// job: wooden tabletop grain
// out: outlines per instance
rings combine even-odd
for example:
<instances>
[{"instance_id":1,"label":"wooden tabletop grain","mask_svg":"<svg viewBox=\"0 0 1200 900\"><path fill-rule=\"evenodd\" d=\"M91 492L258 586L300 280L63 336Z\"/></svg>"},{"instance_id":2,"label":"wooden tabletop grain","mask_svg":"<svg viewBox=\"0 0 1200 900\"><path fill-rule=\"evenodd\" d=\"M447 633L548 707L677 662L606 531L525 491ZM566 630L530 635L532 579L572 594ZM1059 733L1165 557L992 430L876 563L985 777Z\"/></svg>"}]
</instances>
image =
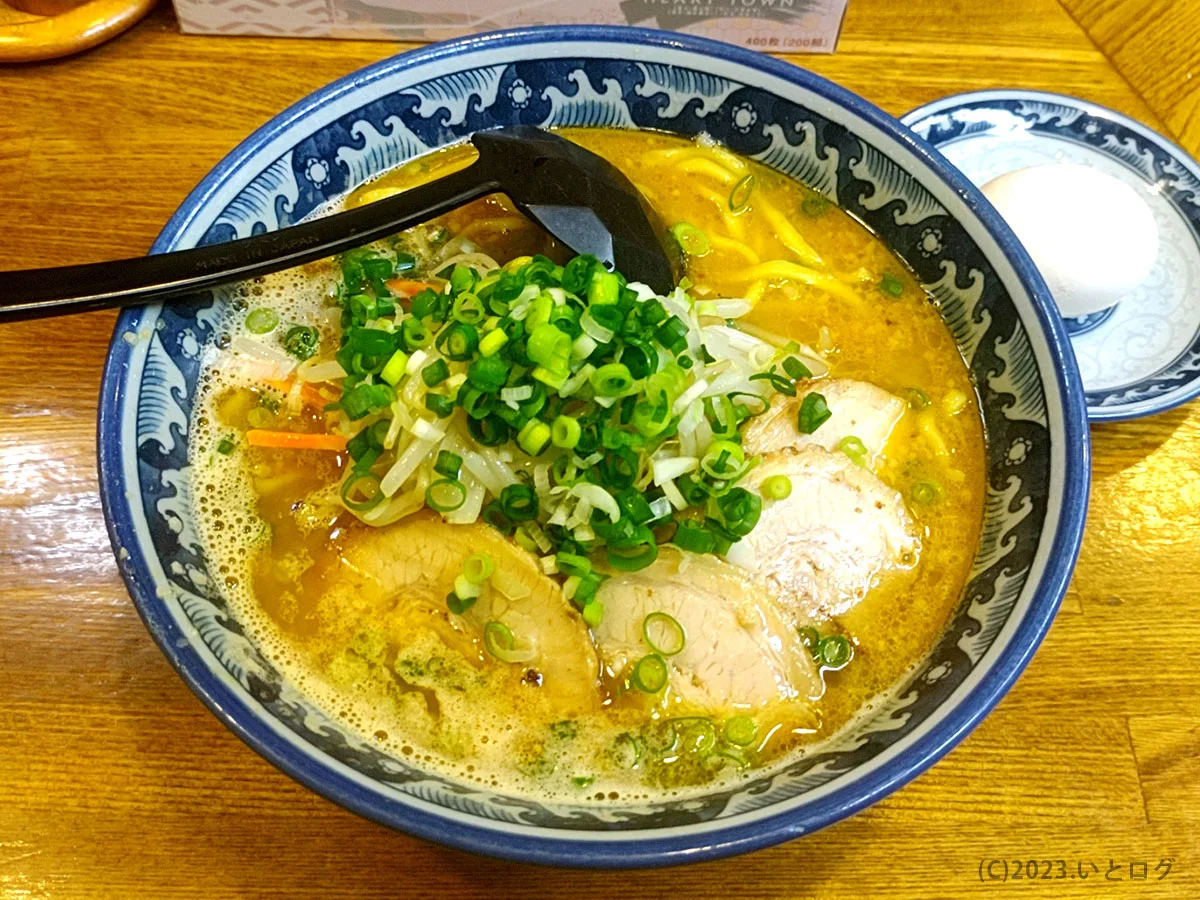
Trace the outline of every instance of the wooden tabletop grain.
<instances>
[{"instance_id":1,"label":"wooden tabletop grain","mask_svg":"<svg viewBox=\"0 0 1200 900\"><path fill-rule=\"evenodd\" d=\"M1086 540L1072 587L1045 644L1009 696L961 746L914 783L865 812L813 836L743 858L658 872L604 873L552 871L476 858L398 834L354 816L292 782L223 729L174 674L146 633L118 576L105 532L97 491L94 436L99 378L114 315L96 314L65 321L0 326L0 900L150 898L666 897L761 898L1200 897L1200 403L1139 422L1094 427L1094 478ZM176 205L223 154L282 108L331 80L397 51L396 44L184 37L163 7L126 35L87 54L54 63L0 69L0 269L80 262L143 253ZM948 93L1000 85L1061 90L1114 107L1200 150L1200 2L1178 0L852 0L837 54L789 58L898 113ZM1037 880L1011 878L1028 860L1036 860Z\"/></svg>"}]
</instances>

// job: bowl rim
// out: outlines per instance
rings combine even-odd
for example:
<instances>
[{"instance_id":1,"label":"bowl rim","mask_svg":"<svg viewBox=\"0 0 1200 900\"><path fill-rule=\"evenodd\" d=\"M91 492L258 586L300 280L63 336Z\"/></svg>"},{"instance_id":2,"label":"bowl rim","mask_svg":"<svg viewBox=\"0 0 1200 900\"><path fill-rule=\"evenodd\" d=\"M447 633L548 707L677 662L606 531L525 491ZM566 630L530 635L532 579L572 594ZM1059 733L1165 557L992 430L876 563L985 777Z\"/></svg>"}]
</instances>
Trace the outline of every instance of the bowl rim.
<instances>
[{"instance_id":1,"label":"bowl rim","mask_svg":"<svg viewBox=\"0 0 1200 900\"><path fill-rule=\"evenodd\" d=\"M174 669L211 712L246 744L292 778L335 803L379 823L437 843L476 853L517 861L569 867L624 868L663 866L720 858L767 847L833 824L872 804L916 778L960 742L1001 699L1027 665L1054 618L1069 581L1081 543L1088 499L1090 446L1082 385L1064 326L1056 314L1046 286L1017 239L975 187L936 150L874 104L825 79L786 61L722 42L681 33L620 26L573 25L520 28L464 37L398 54L351 73L306 96L255 130L210 171L167 222L149 252L166 252L228 177L262 148L319 107L376 80L461 53L523 45L608 43L697 53L755 69L801 87L865 120L927 165L954 191L1004 254L1031 300L1050 354L1062 406L1064 429L1062 508L1041 580L1021 622L982 679L904 753L808 805L728 828L660 837L641 831L638 839L575 840L547 828L545 836L507 832L501 827L460 823L369 791L322 762L316 762L273 732L244 698L218 678L180 630L157 593L131 519L118 514L127 499L121 437L131 345L121 338L125 332L137 333L148 308L125 309L116 322L102 378L97 433L100 492L105 521L123 579L144 624Z\"/></svg>"}]
</instances>

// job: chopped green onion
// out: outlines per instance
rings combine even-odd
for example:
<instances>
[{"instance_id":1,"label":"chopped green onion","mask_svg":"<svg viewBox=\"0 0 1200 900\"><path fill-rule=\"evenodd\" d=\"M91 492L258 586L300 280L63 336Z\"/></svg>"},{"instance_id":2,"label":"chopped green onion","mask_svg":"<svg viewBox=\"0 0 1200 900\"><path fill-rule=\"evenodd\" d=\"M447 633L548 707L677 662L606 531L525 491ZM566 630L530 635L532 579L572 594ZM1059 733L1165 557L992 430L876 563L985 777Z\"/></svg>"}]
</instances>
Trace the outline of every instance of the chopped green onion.
<instances>
[{"instance_id":1,"label":"chopped green onion","mask_svg":"<svg viewBox=\"0 0 1200 900\"><path fill-rule=\"evenodd\" d=\"M635 525L643 525L649 523L655 518L655 514L650 504L640 492L633 488L628 488L617 495L617 501L622 510Z\"/></svg>"},{"instance_id":2,"label":"chopped green onion","mask_svg":"<svg viewBox=\"0 0 1200 900\"><path fill-rule=\"evenodd\" d=\"M790 379L776 373L773 366L770 371L750 376L750 380L767 380L777 392L783 393L789 396L795 396L796 392L796 388L794 382Z\"/></svg>"},{"instance_id":3,"label":"chopped green onion","mask_svg":"<svg viewBox=\"0 0 1200 900\"><path fill-rule=\"evenodd\" d=\"M580 582L572 598L574 603L584 609L593 604L597 590L601 582L600 577L594 573L590 573L589 575L580 577Z\"/></svg>"},{"instance_id":4,"label":"chopped green onion","mask_svg":"<svg viewBox=\"0 0 1200 900\"><path fill-rule=\"evenodd\" d=\"M702 257L710 251L710 243L703 231L687 222L679 222L671 228L671 232L683 250L690 256Z\"/></svg>"},{"instance_id":5,"label":"chopped green onion","mask_svg":"<svg viewBox=\"0 0 1200 900\"><path fill-rule=\"evenodd\" d=\"M554 326L546 323L537 326L530 332L526 346L526 354L532 362L555 373L567 371L570 359L571 347L571 337Z\"/></svg>"},{"instance_id":6,"label":"chopped green onion","mask_svg":"<svg viewBox=\"0 0 1200 900\"><path fill-rule=\"evenodd\" d=\"M395 339L392 333L378 328L355 327L346 332L346 343L352 351L365 357L376 358L388 358L393 351L395 344Z\"/></svg>"},{"instance_id":7,"label":"chopped green onion","mask_svg":"<svg viewBox=\"0 0 1200 900\"><path fill-rule=\"evenodd\" d=\"M612 363L600 367L592 375L590 380L598 397L620 397L630 391L634 384L634 380L628 368L620 363Z\"/></svg>"},{"instance_id":8,"label":"chopped green onion","mask_svg":"<svg viewBox=\"0 0 1200 900\"><path fill-rule=\"evenodd\" d=\"M501 661L509 663L521 661L524 655L515 651L515 638L511 630L505 625L498 621L489 621L484 627L484 645L489 654Z\"/></svg>"},{"instance_id":9,"label":"chopped green onion","mask_svg":"<svg viewBox=\"0 0 1200 900\"><path fill-rule=\"evenodd\" d=\"M451 317L460 322L473 325L482 321L487 314L482 302L476 294L462 293L457 296L452 304Z\"/></svg>"},{"instance_id":10,"label":"chopped green onion","mask_svg":"<svg viewBox=\"0 0 1200 900\"><path fill-rule=\"evenodd\" d=\"M219 441L216 447L217 452L223 455L227 455L231 454L235 447L235 443L230 437L225 437Z\"/></svg>"},{"instance_id":11,"label":"chopped green onion","mask_svg":"<svg viewBox=\"0 0 1200 900\"><path fill-rule=\"evenodd\" d=\"M473 361L468 368L467 375L468 382L483 391L498 391L506 382L509 371L509 364L504 360L496 356L480 357Z\"/></svg>"},{"instance_id":12,"label":"chopped green onion","mask_svg":"<svg viewBox=\"0 0 1200 900\"><path fill-rule=\"evenodd\" d=\"M515 529L514 523L504 514L499 500L493 500L484 507L481 513L481 518L495 529L505 535L512 535Z\"/></svg>"},{"instance_id":13,"label":"chopped green onion","mask_svg":"<svg viewBox=\"0 0 1200 900\"><path fill-rule=\"evenodd\" d=\"M807 648L815 655L821 638L820 634L816 628L812 626L803 626L798 629L798 631L802 644Z\"/></svg>"},{"instance_id":14,"label":"chopped green onion","mask_svg":"<svg viewBox=\"0 0 1200 900\"><path fill-rule=\"evenodd\" d=\"M412 299L410 309L414 317L421 319L431 315L437 307L439 300L439 295L430 289L425 289L420 292Z\"/></svg>"},{"instance_id":15,"label":"chopped green onion","mask_svg":"<svg viewBox=\"0 0 1200 900\"><path fill-rule=\"evenodd\" d=\"M407 318L401 324L401 338L405 346L410 350L419 349L429 344L432 339L432 335L426 326L417 318Z\"/></svg>"},{"instance_id":16,"label":"chopped green onion","mask_svg":"<svg viewBox=\"0 0 1200 900\"><path fill-rule=\"evenodd\" d=\"M280 319L278 313L268 307L259 307L250 312L247 316L245 322L246 329L253 334L261 335L271 332L278 326Z\"/></svg>"},{"instance_id":17,"label":"chopped green onion","mask_svg":"<svg viewBox=\"0 0 1200 900\"><path fill-rule=\"evenodd\" d=\"M564 268L561 282L564 289L569 292L580 296L590 283L592 271L598 264L598 260L593 256L585 254L576 257L569 261Z\"/></svg>"},{"instance_id":18,"label":"chopped green onion","mask_svg":"<svg viewBox=\"0 0 1200 900\"><path fill-rule=\"evenodd\" d=\"M735 716L726 721L724 728L724 735L727 742L739 746L747 746L753 743L757 735L757 726L752 718L745 716Z\"/></svg>"},{"instance_id":19,"label":"chopped green onion","mask_svg":"<svg viewBox=\"0 0 1200 900\"><path fill-rule=\"evenodd\" d=\"M462 457L459 455L446 450L440 450L436 458L434 466L434 471L438 474L442 475L447 478L458 478L461 470L462 462Z\"/></svg>"},{"instance_id":20,"label":"chopped green onion","mask_svg":"<svg viewBox=\"0 0 1200 900\"><path fill-rule=\"evenodd\" d=\"M608 450L603 457L600 469L603 480L609 486L621 490L629 487L636 480L639 469L640 462L638 454L625 446Z\"/></svg>"},{"instance_id":21,"label":"chopped green onion","mask_svg":"<svg viewBox=\"0 0 1200 900\"><path fill-rule=\"evenodd\" d=\"M677 654L683 650L686 643L686 636L682 625L672 615L659 611L649 613L644 619L642 630L643 638L648 646L662 656L667 657Z\"/></svg>"},{"instance_id":22,"label":"chopped green onion","mask_svg":"<svg viewBox=\"0 0 1200 900\"><path fill-rule=\"evenodd\" d=\"M735 213L741 211L747 204L756 184L755 174L748 174L736 183L729 196L729 209Z\"/></svg>"},{"instance_id":23,"label":"chopped green onion","mask_svg":"<svg viewBox=\"0 0 1200 900\"><path fill-rule=\"evenodd\" d=\"M444 395L429 393L425 397L425 407L432 412L439 418L446 418L452 415L455 406L454 402Z\"/></svg>"},{"instance_id":24,"label":"chopped green onion","mask_svg":"<svg viewBox=\"0 0 1200 900\"><path fill-rule=\"evenodd\" d=\"M539 507L538 498L533 489L524 484L512 484L503 488L500 495L500 502L503 513L513 522L522 522L532 520L537 518Z\"/></svg>"},{"instance_id":25,"label":"chopped green onion","mask_svg":"<svg viewBox=\"0 0 1200 900\"><path fill-rule=\"evenodd\" d=\"M478 348L481 356L486 357L492 356L496 353L506 344L509 339L508 334L500 328L496 329L487 333L481 340Z\"/></svg>"},{"instance_id":26,"label":"chopped green onion","mask_svg":"<svg viewBox=\"0 0 1200 900\"><path fill-rule=\"evenodd\" d=\"M459 599L464 600L476 598L480 596L482 592L481 585L473 583L466 579L464 575L460 573L456 578L454 584L454 593Z\"/></svg>"},{"instance_id":27,"label":"chopped green onion","mask_svg":"<svg viewBox=\"0 0 1200 900\"><path fill-rule=\"evenodd\" d=\"M817 218L823 215L832 205L831 201L824 196L819 194L813 194L802 201L800 209L803 213L811 218Z\"/></svg>"},{"instance_id":28,"label":"chopped green onion","mask_svg":"<svg viewBox=\"0 0 1200 900\"><path fill-rule=\"evenodd\" d=\"M726 529L738 537L743 537L753 530L761 515L762 501L758 495L736 486L719 498L717 502Z\"/></svg>"},{"instance_id":29,"label":"chopped green onion","mask_svg":"<svg viewBox=\"0 0 1200 900\"><path fill-rule=\"evenodd\" d=\"M879 283L879 287L882 292L894 298L898 298L902 295L904 286L902 281L897 277L893 275L885 273Z\"/></svg>"},{"instance_id":30,"label":"chopped green onion","mask_svg":"<svg viewBox=\"0 0 1200 900\"><path fill-rule=\"evenodd\" d=\"M463 322L456 322L442 329L437 335L436 348L453 361L468 361L472 358L479 344L478 332L474 326Z\"/></svg>"},{"instance_id":31,"label":"chopped green onion","mask_svg":"<svg viewBox=\"0 0 1200 900\"><path fill-rule=\"evenodd\" d=\"M652 536L644 542L628 546L617 547L610 544L606 547L607 562L615 569L628 572L640 570L650 565L657 559L658 553L657 545Z\"/></svg>"},{"instance_id":32,"label":"chopped green onion","mask_svg":"<svg viewBox=\"0 0 1200 900\"><path fill-rule=\"evenodd\" d=\"M531 420L522 427L518 433L517 442L520 447L531 456L538 456L551 441L551 427L536 418Z\"/></svg>"},{"instance_id":33,"label":"chopped green onion","mask_svg":"<svg viewBox=\"0 0 1200 900\"><path fill-rule=\"evenodd\" d=\"M911 488L910 493L911 499L916 503L923 505L929 505L936 502L939 498L941 493L941 489L936 483L928 481L916 482Z\"/></svg>"},{"instance_id":34,"label":"chopped green onion","mask_svg":"<svg viewBox=\"0 0 1200 900\"><path fill-rule=\"evenodd\" d=\"M655 652L641 658L634 666L631 677L631 681L634 686L645 693L658 693L666 686L669 674L667 662Z\"/></svg>"},{"instance_id":35,"label":"chopped green onion","mask_svg":"<svg viewBox=\"0 0 1200 900\"><path fill-rule=\"evenodd\" d=\"M377 304L375 298L364 294L356 294L349 297L346 302L350 318L353 324L361 325L377 316Z\"/></svg>"},{"instance_id":36,"label":"chopped green onion","mask_svg":"<svg viewBox=\"0 0 1200 900\"><path fill-rule=\"evenodd\" d=\"M449 279L452 293L457 294L467 291L476 284L477 278L475 271L469 267L459 264L455 264L452 269L449 275Z\"/></svg>"},{"instance_id":37,"label":"chopped green onion","mask_svg":"<svg viewBox=\"0 0 1200 900\"><path fill-rule=\"evenodd\" d=\"M604 608L602 603L598 601L592 600L584 605L582 612L582 617L585 623L591 628L595 628L599 625L603 618Z\"/></svg>"},{"instance_id":38,"label":"chopped green onion","mask_svg":"<svg viewBox=\"0 0 1200 900\"><path fill-rule=\"evenodd\" d=\"M463 392L459 399L460 404L467 413L470 418L478 420L486 418L494 409L496 402L495 396L473 387Z\"/></svg>"},{"instance_id":39,"label":"chopped green onion","mask_svg":"<svg viewBox=\"0 0 1200 900\"><path fill-rule=\"evenodd\" d=\"M448 477L432 482L426 490L425 497L426 505L440 513L451 512L460 508L465 501L467 492L465 486L455 478Z\"/></svg>"},{"instance_id":40,"label":"chopped green onion","mask_svg":"<svg viewBox=\"0 0 1200 900\"><path fill-rule=\"evenodd\" d=\"M770 500L783 500L790 496L792 489L791 479L787 475L779 474L764 479L760 487L762 495Z\"/></svg>"},{"instance_id":41,"label":"chopped green onion","mask_svg":"<svg viewBox=\"0 0 1200 900\"><path fill-rule=\"evenodd\" d=\"M861 467L865 467L867 463L868 451L864 443L857 436L849 435L842 438L838 443L836 447L856 464Z\"/></svg>"},{"instance_id":42,"label":"chopped green onion","mask_svg":"<svg viewBox=\"0 0 1200 900\"><path fill-rule=\"evenodd\" d=\"M572 449L576 447L581 437L581 427L577 419L564 415L559 415L554 420L551 430L551 440L554 446L564 449Z\"/></svg>"},{"instance_id":43,"label":"chopped green onion","mask_svg":"<svg viewBox=\"0 0 1200 900\"><path fill-rule=\"evenodd\" d=\"M447 606L451 613L462 615L477 602L477 597L460 598L454 591L447 594L446 599Z\"/></svg>"},{"instance_id":44,"label":"chopped green onion","mask_svg":"<svg viewBox=\"0 0 1200 900\"><path fill-rule=\"evenodd\" d=\"M524 322L527 332L532 333L538 326L549 323L550 317L554 307L553 298L546 293L542 293L533 300L528 309Z\"/></svg>"},{"instance_id":45,"label":"chopped green onion","mask_svg":"<svg viewBox=\"0 0 1200 900\"><path fill-rule=\"evenodd\" d=\"M450 374L449 368L445 360L439 358L422 369L422 378L427 387L434 387L447 379Z\"/></svg>"},{"instance_id":46,"label":"chopped green onion","mask_svg":"<svg viewBox=\"0 0 1200 900\"><path fill-rule=\"evenodd\" d=\"M675 355L687 349L688 325L676 316L672 316L655 330L655 336L656 340Z\"/></svg>"},{"instance_id":47,"label":"chopped green onion","mask_svg":"<svg viewBox=\"0 0 1200 900\"><path fill-rule=\"evenodd\" d=\"M623 768L630 769L635 768L639 763L642 757L642 743L626 731L618 735L613 741L612 755L617 763Z\"/></svg>"},{"instance_id":48,"label":"chopped green onion","mask_svg":"<svg viewBox=\"0 0 1200 900\"><path fill-rule=\"evenodd\" d=\"M467 423L470 435L483 446L491 447L503 445L509 438L511 432L506 423L495 415L489 415L482 419L468 418Z\"/></svg>"},{"instance_id":49,"label":"chopped green onion","mask_svg":"<svg viewBox=\"0 0 1200 900\"><path fill-rule=\"evenodd\" d=\"M621 363L626 365L631 374L635 379L644 378L654 373L658 366L658 354L649 343L639 339L631 338L627 341L621 356Z\"/></svg>"},{"instance_id":50,"label":"chopped green onion","mask_svg":"<svg viewBox=\"0 0 1200 900\"><path fill-rule=\"evenodd\" d=\"M320 332L312 326L294 325L286 332L283 342L284 348L289 354L302 361L310 358L315 354L320 341Z\"/></svg>"},{"instance_id":51,"label":"chopped green onion","mask_svg":"<svg viewBox=\"0 0 1200 900\"><path fill-rule=\"evenodd\" d=\"M715 544L714 535L703 525L691 519L683 519L679 524L673 539L675 544L685 551L696 553L709 553L713 551Z\"/></svg>"},{"instance_id":52,"label":"chopped green onion","mask_svg":"<svg viewBox=\"0 0 1200 900\"><path fill-rule=\"evenodd\" d=\"M371 473L349 476L343 483L341 490L341 497L344 504L347 508L355 512L364 512L372 509L384 500L384 496L380 488L380 478Z\"/></svg>"},{"instance_id":53,"label":"chopped green onion","mask_svg":"<svg viewBox=\"0 0 1200 900\"><path fill-rule=\"evenodd\" d=\"M853 657L853 649L848 639L841 635L828 635L820 640L817 646L817 657L824 667L834 670L842 669Z\"/></svg>"},{"instance_id":54,"label":"chopped green onion","mask_svg":"<svg viewBox=\"0 0 1200 900\"><path fill-rule=\"evenodd\" d=\"M564 552L558 552L555 557L557 566L560 571L570 576L586 577L592 573L592 562L585 556Z\"/></svg>"},{"instance_id":55,"label":"chopped green onion","mask_svg":"<svg viewBox=\"0 0 1200 900\"><path fill-rule=\"evenodd\" d=\"M639 311L639 317L644 324L652 327L658 325L668 317L666 309L661 302L656 298L645 301Z\"/></svg>"},{"instance_id":56,"label":"chopped green onion","mask_svg":"<svg viewBox=\"0 0 1200 900\"><path fill-rule=\"evenodd\" d=\"M488 553L476 553L466 558L463 563L462 574L472 584L481 585L490 578L495 569L495 561Z\"/></svg>"},{"instance_id":57,"label":"chopped green onion","mask_svg":"<svg viewBox=\"0 0 1200 900\"><path fill-rule=\"evenodd\" d=\"M390 358L381 371L380 376L382 380L394 387L400 380L404 376L409 359L409 355L404 350L395 350Z\"/></svg>"},{"instance_id":58,"label":"chopped green onion","mask_svg":"<svg viewBox=\"0 0 1200 900\"><path fill-rule=\"evenodd\" d=\"M928 408L931 402L929 397L924 391L917 387L911 387L900 391L901 395L905 397L910 408L917 410Z\"/></svg>"},{"instance_id":59,"label":"chopped green onion","mask_svg":"<svg viewBox=\"0 0 1200 900\"><path fill-rule=\"evenodd\" d=\"M569 377L569 373L565 366L562 370L558 371L539 365L532 370L532 376L539 381L556 391L561 390L566 383Z\"/></svg>"},{"instance_id":60,"label":"chopped green onion","mask_svg":"<svg viewBox=\"0 0 1200 900\"><path fill-rule=\"evenodd\" d=\"M745 464L744 451L740 445L727 440L716 440L711 443L700 463L701 469L713 479L722 480L731 480L741 472Z\"/></svg>"},{"instance_id":61,"label":"chopped green onion","mask_svg":"<svg viewBox=\"0 0 1200 900\"><path fill-rule=\"evenodd\" d=\"M634 407L632 423L641 435L648 438L656 437L671 425L671 406L665 394L660 394L658 403L652 403L646 400L638 400Z\"/></svg>"},{"instance_id":62,"label":"chopped green onion","mask_svg":"<svg viewBox=\"0 0 1200 900\"><path fill-rule=\"evenodd\" d=\"M797 380L811 378L812 374L811 370L799 359L793 356L788 356L782 362L783 368L790 378Z\"/></svg>"},{"instance_id":63,"label":"chopped green onion","mask_svg":"<svg viewBox=\"0 0 1200 900\"><path fill-rule=\"evenodd\" d=\"M603 306L617 303L621 284L621 280L614 274L597 267L593 269L588 288L588 304Z\"/></svg>"},{"instance_id":64,"label":"chopped green onion","mask_svg":"<svg viewBox=\"0 0 1200 900\"><path fill-rule=\"evenodd\" d=\"M817 392L812 392L805 396L800 409L798 419L798 429L805 434L812 434L826 421L830 418L832 414L828 407L826 399L823 395Z\"/></svg>"}]
</instances>

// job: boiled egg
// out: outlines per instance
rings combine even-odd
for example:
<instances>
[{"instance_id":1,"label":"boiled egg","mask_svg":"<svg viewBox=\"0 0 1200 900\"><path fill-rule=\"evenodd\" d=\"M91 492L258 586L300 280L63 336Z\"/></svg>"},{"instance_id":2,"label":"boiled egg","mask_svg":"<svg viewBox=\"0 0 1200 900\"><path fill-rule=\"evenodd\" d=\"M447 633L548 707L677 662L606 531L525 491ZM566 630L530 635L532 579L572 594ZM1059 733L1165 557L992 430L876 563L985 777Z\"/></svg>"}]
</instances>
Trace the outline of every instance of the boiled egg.
<instances>
[{"instance_id":1,"label":"boiled egg","mask_svg":"<svg viewBox=\"0 0 1200 900\"><path fill-rule=\"evenodd\" d=\"M1016 234L1036 264L1063 316L1079 317L1111 307L1135 289L1148 275L1158 255L1158 233L1152 212L1140 193L1119 179L1086 166L1071 164L1050 164L1019 169L1000 176L982 185L982 190Z\"/></svg>"}]
</instances>

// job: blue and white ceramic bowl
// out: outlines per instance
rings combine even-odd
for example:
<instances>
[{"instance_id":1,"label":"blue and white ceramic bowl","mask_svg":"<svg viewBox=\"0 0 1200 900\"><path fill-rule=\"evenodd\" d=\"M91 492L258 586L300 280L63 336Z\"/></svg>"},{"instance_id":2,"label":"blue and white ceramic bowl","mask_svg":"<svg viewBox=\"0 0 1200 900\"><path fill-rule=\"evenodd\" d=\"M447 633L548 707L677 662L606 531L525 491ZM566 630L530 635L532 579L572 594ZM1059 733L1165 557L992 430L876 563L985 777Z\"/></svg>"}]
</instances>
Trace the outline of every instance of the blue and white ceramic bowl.
<instances>
[{"instance_id":1,"label":"blue and white ceramic bowl","mask_svg":"<svg viewBox=\"0 0 1200 900\"><path fill-rule=\"evenodd\" d=\"M614 807L548 805L451 782L380 751L330 719L280 677L234 620L206 564L195 528L188 468L189 424L202 347L214 340L224 293L205 294L190 305L127 311L118 322L103 383L99 431L102 491L113 544L132 596L153 637L188 684L226 725L270 761L326 797L379 822L455 847L519 860L572 866L625 867L677 863L743 852L803 835L852 814L911 780L955 745L992 708L1026 665L1055 614L1077 556L1088 490L1088 434L1079 374L1045 288L1017 241L971 184L931 148L873 105L796 67L749 51L684 35L624 28L575 27L510 31L437 45L377 64L321 90L268 123L229 155L184 202L153 247L156 252L224 241L290 225L323 203L406 159L486 128L517 123L635 128L711 136L820 190L875 230L911 266L935 297L970 366L981 394L989 444L986 524L963 603L933 653L874 715L812 754L756 773L746 782L696 798Z\"/></svg>"}]
</instances>

